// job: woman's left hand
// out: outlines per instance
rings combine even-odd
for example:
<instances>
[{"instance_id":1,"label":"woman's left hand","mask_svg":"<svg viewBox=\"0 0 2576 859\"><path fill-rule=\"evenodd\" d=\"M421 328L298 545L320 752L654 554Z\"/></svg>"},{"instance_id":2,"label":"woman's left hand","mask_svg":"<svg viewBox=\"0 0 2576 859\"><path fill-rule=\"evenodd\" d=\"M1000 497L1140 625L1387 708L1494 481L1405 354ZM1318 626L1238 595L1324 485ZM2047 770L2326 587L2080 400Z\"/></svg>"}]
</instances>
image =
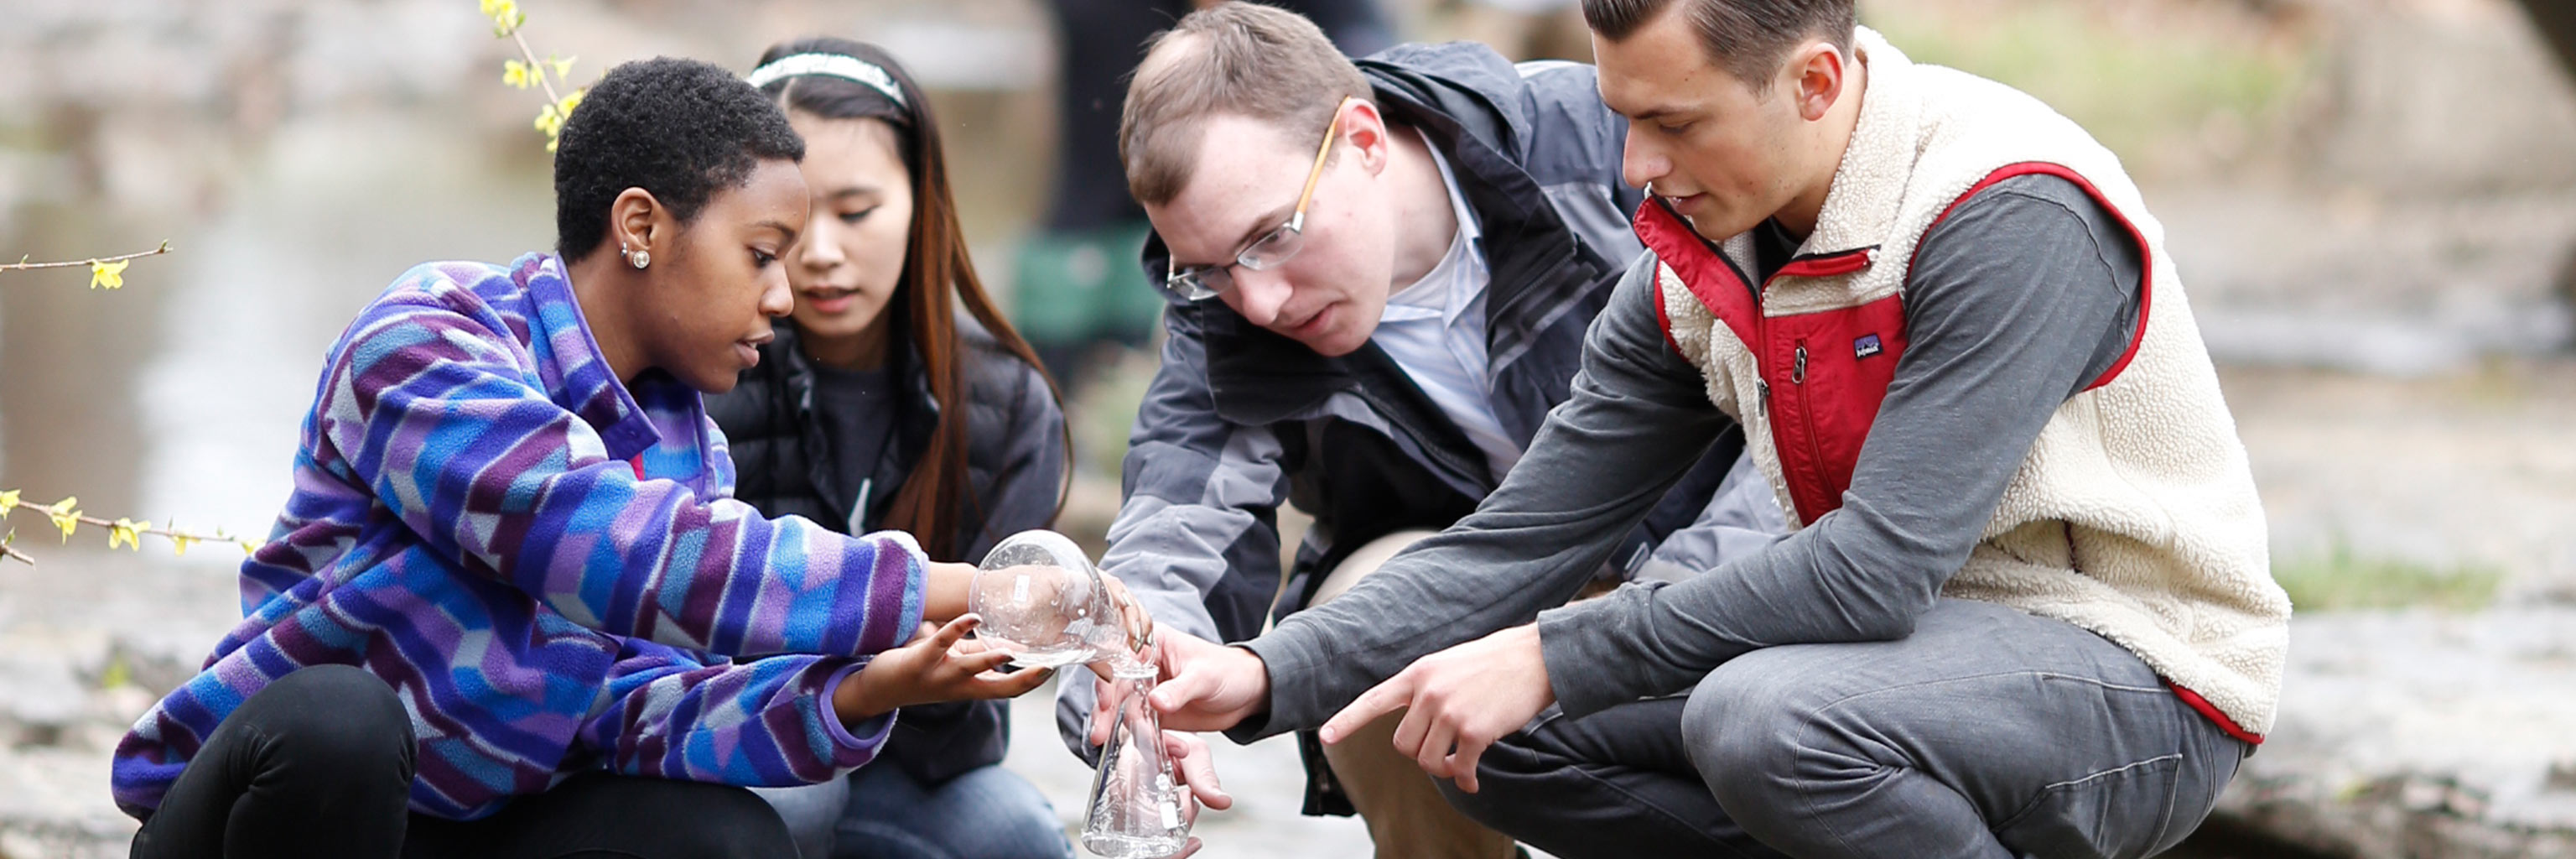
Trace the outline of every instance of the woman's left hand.
<instances>
[{"instance_id":1,"label":"woman's left hand","mask_svg":"<svg viewBox=\"0 0 2576 859\"><path fill-rule=\"evenodd\" d=\"M1026 668L1004 674L999 671L1011 654L986 648L980 641L961 641L963 635L979 624L980 619L971 612L935 629L925 622L920 635L904 646L879 653L858 671L850 674L834 692L833 705L845 722L856 723L901 707L943 701L1016 697L1040 686L1052 674L1049 670Z\"/></svg>"}]
</instances>

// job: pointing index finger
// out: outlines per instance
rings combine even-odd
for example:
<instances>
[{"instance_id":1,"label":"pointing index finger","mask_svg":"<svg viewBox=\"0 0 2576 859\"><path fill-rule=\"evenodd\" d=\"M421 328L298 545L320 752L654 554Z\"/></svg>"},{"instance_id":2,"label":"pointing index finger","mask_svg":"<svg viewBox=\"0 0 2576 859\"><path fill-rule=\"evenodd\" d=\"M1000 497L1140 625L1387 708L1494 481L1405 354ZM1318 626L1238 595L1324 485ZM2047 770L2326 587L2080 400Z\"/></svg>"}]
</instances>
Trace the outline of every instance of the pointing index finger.
<instances>
[{"instance_id":1,"label":"pointing index finger","mask_svg":"<svg viewBox=\"0 0 2576 859\"><path fill-rule=\"evenodd\" d=\"M1412 684L1409 673L1400 674L1373 687L1335 715L1322 726L1319 733L1323 743L1332 744L1355 731L1398 709L1405 707L1412 697Z\"/></svg>"}]
</instances>

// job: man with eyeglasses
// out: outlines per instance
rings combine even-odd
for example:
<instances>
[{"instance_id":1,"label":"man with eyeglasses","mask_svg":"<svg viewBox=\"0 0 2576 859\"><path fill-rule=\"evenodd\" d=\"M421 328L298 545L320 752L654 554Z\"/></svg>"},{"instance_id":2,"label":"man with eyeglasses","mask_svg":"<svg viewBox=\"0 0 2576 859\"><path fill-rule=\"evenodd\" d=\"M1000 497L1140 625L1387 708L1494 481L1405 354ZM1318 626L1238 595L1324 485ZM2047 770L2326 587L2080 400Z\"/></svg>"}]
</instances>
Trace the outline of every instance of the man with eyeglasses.
<instances>
[{"instance_id":1,"label":"man with eyeglasses","mask_svg":"<svg viewBox=\"0 0 2576 859\"><path fill-rule=\"evenodd\" d=\"M1858 21L1854 0L1583 0L1604 101L1630 119L1623 170L1654 196L1635 222L1647 248L1588 331L1581 375L1505 482L1472 515L1388 562L1357 589L1250 640L1218 644L1169 633L1151 645L1166 677L1149 696L1165 730L1224 730L1239 743L1311 726L1327 744L1376 743L1357 730L1402 712L1393 742L1470 815L1557 857L1726 856L2138 859L2171 850L2199 824L2276 719L2292 604L2271 575L2261 497L2163 231L2115 153L2037 98L1967 73L1916 61ZM1679 582L1634 582L1599 598L1555 607L1680 471L1671 460L1736 432L1791 513L1792 535Z\"/></svg>"},{"instance_id":2,"label":"man with eyeglasses","mask_svg":"<svg viewBox=\"0 0 2576 859\"><path fill-rule=\"evenodd\" d=\"M1600 102L1591 66L1563 62L1514 65L1481 45L1401 46L1353 64L1304 18L1268 6L1229 2L1190 14L1154 41L1125 102L1120 144L1130 186L1157 231L1145 247L1145 268L1170 293L1162 365L1142 404L1125 465L1125 502L1111 529L1103 568L1125 581L1163 626L1221 642L1253 637L1274 607L1282 616L1334 597L1402 548L1468 514L1516 463L1549 410L1568 397L1586 328L1641 245L1625 221L1642 199L1618 174L1625 124ZM1361 813L1382 857L1511 856L1514 844L1453 812L1428 778L1384 741L1344 743L1327 753L1307 736L1308 813ZM1719 493L1742 449L1739 439L1675 463L1691 472L1598 573L1601 582L1703 569L1766 544L1784 524L1760 478L1747 474ZM1276 513L1283 501L1316 518L1282 587ZM1059 713L1068 741L1080 752L1093 689L1070 681Z\"/></svg>"}]
</instances>

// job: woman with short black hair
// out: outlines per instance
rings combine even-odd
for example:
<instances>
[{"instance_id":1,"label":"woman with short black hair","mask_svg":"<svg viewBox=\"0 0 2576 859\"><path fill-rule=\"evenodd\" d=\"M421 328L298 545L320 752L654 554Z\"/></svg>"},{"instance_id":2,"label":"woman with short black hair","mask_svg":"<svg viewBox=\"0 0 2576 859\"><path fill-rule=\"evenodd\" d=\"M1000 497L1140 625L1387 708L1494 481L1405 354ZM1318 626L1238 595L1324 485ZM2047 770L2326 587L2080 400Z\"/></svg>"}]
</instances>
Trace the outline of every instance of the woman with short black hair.
<instances>
[{"instance_id":1,"label":"woman with short black hair","mask_svg":"<svg viewBox=\"0 0 2576 859\"><path fill-rule=\"evenodd\" d=\"M600 850L636 856L783 856L794 850L778 817L741 786L822 782L872 759L889 736L898 706L1016 695L1042 682L1044 672L990 673L1005 657L960 644L970 566L932 562L901 532L848 537L795 517L771 519L732 497L733 469L699 394L730 389L791 305L782 262L808 221L802 142L773 103L720 67L662 58L612 68L567 120L555 159L559 246L503 265L449 261L414 267L366 307L330 351L294 464L296 489L267 540L241 567L245 620L219 644L204 669L148 711L115 751L113 785L119 806L143 820L134 856L549 856Z\"/></svg>"}]
</instances>

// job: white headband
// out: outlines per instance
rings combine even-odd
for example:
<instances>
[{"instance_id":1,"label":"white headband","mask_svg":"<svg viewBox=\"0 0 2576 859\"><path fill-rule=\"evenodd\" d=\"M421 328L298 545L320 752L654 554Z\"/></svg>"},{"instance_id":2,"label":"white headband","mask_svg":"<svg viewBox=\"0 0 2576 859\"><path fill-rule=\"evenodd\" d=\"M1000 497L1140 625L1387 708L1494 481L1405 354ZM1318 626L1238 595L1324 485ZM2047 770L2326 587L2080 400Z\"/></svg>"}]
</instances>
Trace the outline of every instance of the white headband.
<instances>
[{"instance_id":1,"label":"white headband","mask_svg":"<svg viewBox=\"0 0 2576 859\"><path fill-rule=\"evenodd\" d=\"M900 107L909 107L893 77L881 67L847 55L826 53L804 53L786 56L755 69L747 78L747 82L758 89L783 78L807 75L826 75L843 78L869 86L881 92Z\"/></svg>"}]
</instances>

